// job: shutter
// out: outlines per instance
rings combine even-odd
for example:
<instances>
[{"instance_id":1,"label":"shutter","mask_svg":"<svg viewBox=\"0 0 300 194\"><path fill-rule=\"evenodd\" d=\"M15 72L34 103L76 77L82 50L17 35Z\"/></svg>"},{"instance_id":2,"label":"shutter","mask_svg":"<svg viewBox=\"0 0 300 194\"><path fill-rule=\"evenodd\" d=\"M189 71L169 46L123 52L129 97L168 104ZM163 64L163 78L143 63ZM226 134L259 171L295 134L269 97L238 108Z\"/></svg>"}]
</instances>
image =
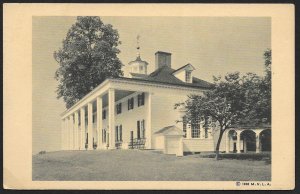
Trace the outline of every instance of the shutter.
<instances>
[{"instance_id":1,"label":"shutter","mask_svg":"<svg viewBox=\"0 0 300 194\"><path fill-rule=\"evenodd\" d=\"M132 98L132 110L134 107L134 98Z\"/></svg>"},{"instance_id":2,"label":"shutter","mask_svg":"<svg viewBox=\"0 0 300 194\"><path fill-rule=\"evenodd\" d=\"M140 121L137 121L137 138L140 139Z\"/></svg>"},{"instance_id":3,"label":"shutter","mask_svg":"<svg viewBox=\"0 0 300 194\"><path fill-rule=\"evenodd\" d=\"M120 136L119 140L122 141L122 125L120 125L119 128L119 136Z\"/></svg>"},{"instance_id":4,"label":"shutter","mask_svg":"<svg viewBox=\"0 0 300 194\"><path fill-rule=\"evenodd\" d=\"M130 110L130 99L128 99L128 110Z\"/></svg>"},{"instance_id":5,"label":"shutter","mask_svg":"<svg viewBox=\"0 0 300 194\"><path fill-rule=\"evenodd\" d=\"M118 141L118 126L116 126L115 133L115 141Z\"/></svg>"}]
</instances>

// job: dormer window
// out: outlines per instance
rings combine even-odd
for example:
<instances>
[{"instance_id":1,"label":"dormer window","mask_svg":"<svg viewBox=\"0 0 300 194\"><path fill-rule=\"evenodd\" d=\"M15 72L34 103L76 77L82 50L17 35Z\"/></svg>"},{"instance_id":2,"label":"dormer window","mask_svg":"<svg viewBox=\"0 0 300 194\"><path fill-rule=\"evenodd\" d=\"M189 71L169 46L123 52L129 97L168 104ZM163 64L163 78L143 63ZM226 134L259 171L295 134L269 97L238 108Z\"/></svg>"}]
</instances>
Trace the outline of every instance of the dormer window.
<instances>
[{"instance_id":1,"label":"dormer window","mask_svg":"<svg viewBox=\"0 0 300 194\"><path fill-rule=\"evenodd\" d=\"M173 75L177 78L181 80L183 82L188 83L192 83L193 78L192 73L195 69L191 64L187 64L187 65L181 67L173 72Z\"/></svg>"},{"instance_id":2,"label":"dormer window","mask_svg":"<svg viewBox=\"0 0 300 194\"><path fill-rule=\"evenodd\" d=\"M185 80L187 83L191 83L191 71L186 71Z\"/></svg>"}]
</instances>

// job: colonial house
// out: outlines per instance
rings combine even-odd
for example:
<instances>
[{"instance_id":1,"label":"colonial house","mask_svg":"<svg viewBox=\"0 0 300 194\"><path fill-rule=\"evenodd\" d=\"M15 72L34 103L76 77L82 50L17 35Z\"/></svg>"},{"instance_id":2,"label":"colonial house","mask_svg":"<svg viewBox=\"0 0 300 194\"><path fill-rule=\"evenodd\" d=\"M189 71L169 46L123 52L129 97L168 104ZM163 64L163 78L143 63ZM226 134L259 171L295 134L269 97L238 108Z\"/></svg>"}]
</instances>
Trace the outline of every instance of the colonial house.
<instances>
[{"instance_id":1,"label":"colonial house","mask_svg":"<svg viewBox=\"0 0 300 194\"><path fill-rule=\"evenodd\" d=\"M219 134L216 128L206 125L202 122L192 126L185 122L184 114L184 110L180 110L174 109L174 105L179 102L184 102L190 94L202 95L204 91L211 89L211 84L194 76L196 69L192 64L187 64L177 69L172 69L171 53L159 51L155 53L155 71L149 74L147 68L149 64L141 59L139 53L136 59L128 64L130 72L128 77L111 78L107 79L61 115L62 121L62 150L124 149L150 149L161 150L167 154L175 154L178 156L182 156L184 152L195 152L214 151L217 140ZM225 133L221 143L220 151L233 152L260 151L270 149L270 145L262 145L260 142L263 136L269 138L269 128L232 128ZM254 138L247 139L246 133L254 133Z\"/></svg>"}]
</instances>

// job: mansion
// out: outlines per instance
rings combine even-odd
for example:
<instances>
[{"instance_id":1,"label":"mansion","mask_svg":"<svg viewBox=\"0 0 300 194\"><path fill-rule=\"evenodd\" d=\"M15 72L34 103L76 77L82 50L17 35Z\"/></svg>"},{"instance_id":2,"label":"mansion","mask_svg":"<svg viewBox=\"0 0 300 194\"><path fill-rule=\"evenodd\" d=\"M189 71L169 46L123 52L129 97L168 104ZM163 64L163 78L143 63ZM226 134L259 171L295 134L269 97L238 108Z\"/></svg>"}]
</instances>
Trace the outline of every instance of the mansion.
<instances>
[{"instance_id":1,"label":"mansion","mask_svg":"<svg viewBox=\"0 0 300 194\"><path fill-rule=\"evenodd\" d=\"M130 73L128 77L111 78L107 79L61 115L62 123L62 150L82 150L105 149L151 149L160 150L167 154L175 154L178 156L182 156L184 152L213 152L216 146L217 139L219 134L217 127L204 125L203 121L196 126L190 126L184 119L185 111L174 109L174 105L179 102L184 102L192 94L200 95L211 88L212 84L193 76L196 69L192 64L187 64L177 69L172 69L171 53L159 51L155 53L155 71L149 74L147 71L148 62L142 60L139 54L134 61L129 62ZM250 151L258 152L271 150L270 135L270 127L262 128L233 128L226 131L223 136L220 147L220 151L227 152L236 152L238 153Z\"/></svg>"}]
</instances>

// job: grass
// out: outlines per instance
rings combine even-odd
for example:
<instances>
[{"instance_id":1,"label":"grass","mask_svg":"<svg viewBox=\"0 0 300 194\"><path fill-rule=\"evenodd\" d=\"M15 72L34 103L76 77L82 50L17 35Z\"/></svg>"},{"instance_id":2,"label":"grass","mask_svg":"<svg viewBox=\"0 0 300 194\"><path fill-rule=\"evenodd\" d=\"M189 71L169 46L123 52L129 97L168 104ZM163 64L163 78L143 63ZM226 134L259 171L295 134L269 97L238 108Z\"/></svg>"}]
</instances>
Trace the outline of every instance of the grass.
<instances>
[{"instance_id":1,"label":"grass","mask_svg":"<svg viewBox=\"0 0 300 194\"><path fill-rule=\"evenodd\" d=\"M216 161L212 158L201 158L198 154L181 157L177 157L173 155L166 155L147 150L109 150L105 151L65 151L51 152L33 156L33 165L32 176L33 180L44 181L53 181L57 180L74 181L271 181L271 165L267 164L263 161L241 160L224 159Z\"/></svg>"}]
</instances>

